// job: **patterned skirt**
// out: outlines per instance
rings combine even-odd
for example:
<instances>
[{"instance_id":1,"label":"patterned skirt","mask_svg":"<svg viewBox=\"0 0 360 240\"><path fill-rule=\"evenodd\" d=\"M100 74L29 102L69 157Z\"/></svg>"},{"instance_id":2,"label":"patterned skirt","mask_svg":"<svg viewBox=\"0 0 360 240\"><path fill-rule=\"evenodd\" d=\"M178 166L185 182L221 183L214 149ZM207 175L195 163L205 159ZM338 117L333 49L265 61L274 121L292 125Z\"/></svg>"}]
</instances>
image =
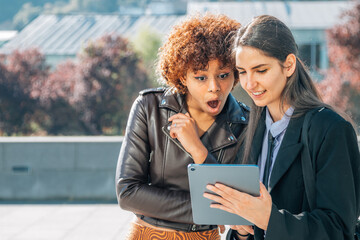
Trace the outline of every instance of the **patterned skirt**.
<instances>
[{"instance_id":1,"label":"patterned skirt","mask_svg":"<svg viewBox=\"0 0 360 240\"><path fill-rule=\"evenodd\" d=\"M171 231L160 230L149 227L143 226L132 222L132 226L126 239L127 240L221 240L218 228L206 231L194 232Z\"/></svg>"}]
</instances>

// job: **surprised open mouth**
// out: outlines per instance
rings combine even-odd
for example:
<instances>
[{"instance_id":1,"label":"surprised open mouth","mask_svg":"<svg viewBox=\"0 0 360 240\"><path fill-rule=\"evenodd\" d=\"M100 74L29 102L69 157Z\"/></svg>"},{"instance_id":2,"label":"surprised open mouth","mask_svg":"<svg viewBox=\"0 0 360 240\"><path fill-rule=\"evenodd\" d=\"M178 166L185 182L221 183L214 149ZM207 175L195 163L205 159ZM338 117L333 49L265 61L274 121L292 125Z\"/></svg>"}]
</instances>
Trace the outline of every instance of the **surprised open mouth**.
<instances>
[{"instance_id":1,"label":"surprised open mouth","mask_svg":"<svg viewBox=\"0 0 360 240\"><path fill-rule=\"evenodd\" d=\"M207 102L207 103L210 107L215 109L216 108L217 108L219 104L219 100L215 100L211 101Z\"/></svg>"}]
</instances>

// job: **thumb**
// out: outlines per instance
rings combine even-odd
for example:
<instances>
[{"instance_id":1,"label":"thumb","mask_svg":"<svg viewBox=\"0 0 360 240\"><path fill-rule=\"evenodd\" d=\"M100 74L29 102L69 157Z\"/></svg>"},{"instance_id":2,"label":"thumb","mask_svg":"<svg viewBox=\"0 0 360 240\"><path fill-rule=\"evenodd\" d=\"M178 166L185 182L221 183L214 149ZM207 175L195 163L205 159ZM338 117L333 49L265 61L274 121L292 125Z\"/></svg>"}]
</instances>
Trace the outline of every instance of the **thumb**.
<instances>
[{"instance_id":1,"label":"thumb","mask_svg":"<svg viewBox=\"0 0 360 240\"><path fill-rule=\"evenodd\" d=\"M260 197L267 197L269 194L264 184L260 181Z\"/></svg>"},{"instance_id":2,"label":"thumb","mask_svg":"<svg viewBox=\"0 0 360 240\"><path fill-rule=\"evenodd\" d=\"M189 111L188 113L187 111L185 115L188 117L190 117Z\"/></svg>"}]
</instances>

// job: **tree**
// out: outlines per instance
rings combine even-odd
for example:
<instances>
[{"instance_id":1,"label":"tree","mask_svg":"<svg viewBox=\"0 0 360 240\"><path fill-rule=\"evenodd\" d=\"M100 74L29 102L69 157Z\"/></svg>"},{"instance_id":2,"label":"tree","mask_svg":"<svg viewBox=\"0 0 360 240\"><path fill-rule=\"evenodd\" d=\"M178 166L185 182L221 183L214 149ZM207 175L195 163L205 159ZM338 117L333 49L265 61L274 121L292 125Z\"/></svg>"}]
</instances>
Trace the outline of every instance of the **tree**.
<instances>
[{"instance_id":1,"label":"tree","mask_svg":"<svg viewBox=\"0 0 360 240\"><path fill-rule=\"evenodd\" d=\"M108 34L97 40L88 43L86 47L78 54L78 58L76 62L68 61L62 64L58 65L56 70L50 75L47 81L43 84L41 93L39 97L43 104L47 106L53 105L52 101L64 99L68 104L72 106L76 113L70 114L72 120L75 124L66 128L62 127L56 131L60 133L70 127L73 129L78 129L89 135L120 135L124 133L125 128L128 115L132 103L139 91L149 86L149 80L143 65L138 56L134 51L127 40L117 35L112 34ZM74 121L74 116L76 116L78 122ZM56 133L54 128L51 133ZM59 126L65 126L60 123Z\"/></svg>"},{"instance_id":2,"label":"tree","mask_svg":"<svg viewBox=\"0 0 360 240\"><path fill-rule=\"evenodd\" d=\"M161 39L160 35L149 27L145 25L145 26L141 27L133 40L134 49L139 55L144 62L148 75L152 81L152 85L158 85L156 73L155 68L155 64L157 57L158 50L161 45Z\"/></svg>"},{"instance_id":3,"label":"tree","mask_svg":"<svg viewBox=\"0 0 360 240\"><path fill-rule=\"evenodd\" d=\"M342 23L332 28L327 31L329 60L330 62L330 67L327 72L326 77L319 85L319 88L323 95L325 102L332 104L344 110L352 116L359 125L360 121L360 70L360 16L360 2L356 1L353 8L343 13L342 18Z\"/></svg>"},{"instance_id":4,"label":"tree","mask_svg":"<svg viewBox=\"0 0 360 240\"><path fill-rule=\"evenodd\" d=\"M83 78L81 72L76 64L69 60L66 62L58 65L57 67L42 84L40 89L33 96L38 99L42 107L46 110L49 115L49 123L46 129L49 135L83 135L88 133L88 130L80 118L81 115L76 107L77 103L81 102L84 96L86 95Z\"/></svg>"},{"instance_id":5,"label":"tree","mask_svg":"<svg viewBox=\"0 0 360 240\"><path fill-rule=\"evenodd\" d=\"M47 119L45 111L41 108L36 107L38 104L37 99L31 96L33 92L38 88L41 83L47 76L49 68L45 65L45 59L41 53L35 49L30 49L23 52L16 51L9 55L6 59L7 64L5 66L5 57L2 58L3 60L0 66L1 71L0 78L0 124L0 131L1 135L17 135L21 134L28 135L35 133L43 135L47 132L42 126Z\"/></svg>"},{"instance_id":6,"label":"tree","mask_svg":"<svg viewBox=\"0 0 360 240\"><path fill-rule=\"evenodd\" d=\"M68 69L60 67L55 73L50 73L50 69L45 60L45 56L36 49L30 49L23 51L15 51L6 57L1 57L0 68L0 112L0 135L64 135L85 134L86 130L79 118L77 111L71 105L67 99L73 100L68 95L64 94L68 86L68 78L60 78L60 74L56 75L57 72L62 71L66 74L73 74ZM72 94L70 90L68 94ZM5 64L5 58L7 63Z\"/></svg>"},{"instance_id":7,"label":"tree","mask_svg":"<svg viewBox=\"0 0 360 240\"><path fill-rule=\"evenodd\" d=\"M83 96L77 103L78 111L81 107L81 119L89 130L90 135L91 134L122 135L124 131L129 111L132 103L139 91L149 86L149 81L142 63L137 55L133 50L127 40L117 35L110 34L102 37L94 42L89 43L82 53L79 54L79 64L78 69L80 69L83 80L83 84L86 94L78 93Z\"/></svg>"},{"instance_id":8,"label":"tree","mask_svg":"<svg viewBox=\"0 0 360 240\"><path fill-rule=\"evenodd\" d=\"M30 49L23 51L15 51L6 57L0 57L0 117L0 135L6 135L75 135L82 135L86 134L97 135L101 134L110 135L120 135L124 133L127 118L132 103L139 91L149 86L149 81L143 64L126 39L116 35L107 35L97 40L89 43L78 56L78 62L69 61L59 65L55 71L51 72L45 61L45 56L36 49Z\"/></svg>"}]
</instances>

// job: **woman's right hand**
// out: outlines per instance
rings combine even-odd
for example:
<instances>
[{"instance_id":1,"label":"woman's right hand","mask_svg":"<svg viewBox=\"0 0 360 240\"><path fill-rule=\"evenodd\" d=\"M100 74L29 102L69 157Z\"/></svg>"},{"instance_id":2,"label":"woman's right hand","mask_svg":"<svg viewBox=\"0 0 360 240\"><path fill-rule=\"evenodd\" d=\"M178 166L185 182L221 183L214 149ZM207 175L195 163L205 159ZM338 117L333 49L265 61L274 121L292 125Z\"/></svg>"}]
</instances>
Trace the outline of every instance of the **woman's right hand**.
<instances>
[{"instance_id":1,"label":"woman's right hand","mask_svg":"<svg viewBox=\"0 0 360 240\"><path fill-rule=\"evenodd\" d=\"M193 159L195 163L199 164L203 163L207 156L208 152L206 148L202 143L199 136L195 120L187 113L185 114L179 113L169 117L168 121L172 122L170 129L170 136L173 138L177 138L181 143L187 152L192 155Z\"/></svg>"},{"instance_id":2,"label":"woman's right hand","mask_svg":"<svg viewBox=\"0 0 360 240\"><path fill-rule=\"evenodd\" d=\"M230 228L237 231L240 235L237 236L241 239L245 239L248 237L240 236L241 235L247 235L249 234L254 235L254 230L252 226L244 225L230 225Z\"/></svg>"}]
</instances>

